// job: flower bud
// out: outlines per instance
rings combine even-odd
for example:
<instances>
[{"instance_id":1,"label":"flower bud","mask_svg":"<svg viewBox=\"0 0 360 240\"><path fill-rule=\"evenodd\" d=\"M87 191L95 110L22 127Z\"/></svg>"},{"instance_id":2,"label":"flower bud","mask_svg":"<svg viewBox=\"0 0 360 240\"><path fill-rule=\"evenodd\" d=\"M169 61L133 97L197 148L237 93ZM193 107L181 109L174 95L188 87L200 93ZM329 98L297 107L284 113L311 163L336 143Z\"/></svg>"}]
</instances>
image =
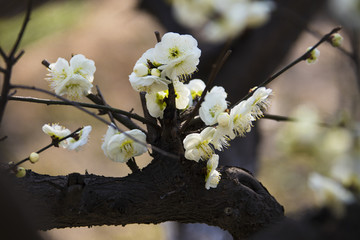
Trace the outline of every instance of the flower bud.
<instances>
[{"instance_id":1,"label":"flower bud","mask_svg":"<svg viewBox=\"0 0 360 240\"><path fill-rule=\"evenodd\" d=\"M340 34L336 33L334 35L333 33L330 37L331 43L333 47L337 47L341 46L343 41L343 37Z\"/></svg>"},{"instance_id":2,"label":"flower bud","mask_svg":"<svg viewBox=\"0 0 360 240\"><path fill-rule=\"evenodd\" d=\"M29 157L30 162L34 164L35 163L39 160L39 154L35 152L32 152Z\"/></svg>"},{"instance_id":3,"label":"flower bud","mask_svg":"<svg viewBox=\"0 0 360 240\"><path fill-rule=\"evenodd\" d=\"M25 176L26 175L26 171L25 168L22 167L18 167L16 171L16 177L21 178Z\"/></svg>"},{"instance_id":4,"label":"flower bud","mask_svg":"<svg viewBox=\"0 0 360 240\"><path fill-rule=\"evenodd\" d=\"M312 64L316 63L320 55L320 51L316 48L312 50L309 54L308 59L307 57L306 61L308 64ZM310 47L306 50L308 51L312 48Z\"/></svg>"},{"instance_id":5,"label":"flower bud","mask_svg":"<svg viewBox=\"0 0 360 240\"><path fill-rule=\"evenodd\" d=\"M145 64L141 63L140 64L136 64L134 67L133 71L137 77L142 77L148 75L149 69Z\"/></svg>"},{"instance_id":6,"label":"flower bud","mask_svg":"<svg viewBox=\"0 0 360 240\"><path fill-rule=\"evenodd\" d=\"M151 75L158 77L160 77L161 74L159 69L155 68L151 69Z\"/></svg>"}]
</instances>

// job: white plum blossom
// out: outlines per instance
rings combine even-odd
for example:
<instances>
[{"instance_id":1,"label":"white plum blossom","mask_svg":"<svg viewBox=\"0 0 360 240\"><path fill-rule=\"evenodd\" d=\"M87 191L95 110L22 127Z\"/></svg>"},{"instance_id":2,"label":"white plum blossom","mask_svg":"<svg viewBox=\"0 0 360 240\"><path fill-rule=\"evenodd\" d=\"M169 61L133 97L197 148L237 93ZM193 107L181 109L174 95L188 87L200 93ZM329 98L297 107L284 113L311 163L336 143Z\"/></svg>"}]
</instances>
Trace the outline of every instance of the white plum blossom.
<instances>
[{"instance_id":1,"label":"white plum blossom","mask_svg":"<svg viewBox=\"0 0 360 240\"><path fill-rule=\"evenodd\" d=\"M119 162L126 163L130 159L135 156L139 156L147 151L146 142L146 136L141 130L135 129L121 133L116 130L111 126L109 126L102 145L102 149L107 157L114 161Z\"/></svg>"},{"instance_id":2,"label":"white plum blossom","mask_svg":"<svg viewBox=\"0 0 360 240\"><path fill-rule=\"evenodd\" d=\"M158 67L162 72L162 77L167 78L174 80L178 78L183 78L191 74L197 70L197 67L201 53L201 50L197 47L198 43L191 35L181 35L177 33L171 32L164 34L160 42L155 45L154 52L154 58L160 66Z\"/></svg>"},{"instance_id":3,"label":"white plum blossom","mask_svg":"<svg viewBox=\"0 0 360 240\"><path fill-rule=\"evenodd\" d=\"M190 81L189 82L189 83L185 85L190 91L189 100L189 105L190 107L193 106L193 102L196 98L200 98L206 86L204 82L200 79L194 79Z\"/></svg>"},{"instance_id":4,"label":"white plum blossom","mask_svg":"<svg viewBox=\"0 0 360 240\"><path fill-rule=\"evenodd\" d=\"M189 100L190 90L181 82L175 81L174 83L174 87L176 96L175 100L176 108L182 110L180 109L185 109L189 104Z\"/></svg>"},{"instance_id":5,"label":"white plum blossom","mask_svg":"<svg viewBox=\"0 0 360 240\"><path fill-rule=\"evenodd\" d=\"M205 187L208 191L211 188L216 188L221 178L221 174L215 169L218 167L219 160L219 156L217 154L213 154L211 158L208 160L207 165L207 174L205 178L205 182L206 182Z\"/></svg>"},{"instance_id":6,"label":"white plum blossom","mask_svg":"<svg viewBox=\"0 0 360 240\"><path fill-rule=\"evenodd\" d=\"M223 150L223 147L228 147L229 145L228 141L231 139L230 136L234 136L233 127L233 121L232 121L230 116L228 112L224 112L220 114L219 115L217 119L218 125L217 127L216 125L216 130L213 137L212 144L217 150Z\"/></svg>"},{"instance_id":7,"label":"white plum blossom","mask_svg":"<svg viewBox=\"0 0 360 240\"><path fill-rule=\"evenodd\" d=\"M246 101L241 101L240 103L231 109L230 113L230 117L233 124L233 133L229 136L232 140L236 136L244 136L245 132L250 132L252 126L252 122L256 119L252 116L251 111L251 105Z\"/></svg>"},{"instance_id":8,"label":"white plum blossom","mask_svg":"<svg viewBox=\"0 0 360 240\"><path fill-rule=\"evenodd\" d=\"M54 90L57 95L67 95L69 99L73 100L77 100L84 96L91 93L92 83L94 78L94 74L96 69L94 61L87 59L84 55L78 54L71 58L70 65L64 58L58 58L57 62L53 63L49 65L49 73L46 79L49 83L51 89Z\"/></svg>"},{"instance_id":9,"label":"white plum blossom","mask_svg":"<svg viewBox=\"0 0 360 240\"><path fill-rule=\"evenodd\" d=\"M54 123L52 124L44 124L42 128L42 131L48 135L54 140L59 140L71 134L71 131L68 129L56 123L54 125ZM58 145L65 148L67 144L67 142L65 141L61 141Z\"/></svg>"},{"instance_id":10,"label":"white plum blossom","mask_svg":"<svg viewBox=\"0 0 360 240\"><path fill-rule=\"evenodd\" d=\"M217 123L217 118L220 113L224 112L227 108L227 104L226 100L227 94L224 89L223 87L214 86L211 91L206 94L205 99L201 106L199 110L199 115L202 121L207 125L212 125L216 123Z\"/></svg>"},{"instance_id":11,"label":"white plum blossom","mask_svg":"<svg viewBox=\"0 0 360 240\"><path fill-rule=\"evenodd\" d=\"M306 59L306 63L309 64L313 64L317 62L320 55L320 51L316 48L314 49L310 52L310 56ZM307 50L308 51L313 47L308 47Z\"/></svg>"},{"instance_id":12,"label":"white plum blossom","mask_svg":"<svg viewBox=\"0 0 360 240\"><path fill-rule=\"evenodd\" d=\"M160 78L161 72L158 68L160 65L154 59L154 47L145 52L142 56L136 63L131 74L130 73L129 80L131 85L135 91L142 91L150 93L151 92L156 92L163 91L167 89L167 84L171 82L161 77Z\"/></svg>"},{"instance_id":13,"label":"white plum blossom","mask_svg":"<svg viewBox=\"0 0 360 240\"><path fill-rule=\"evenodd\" d=\"M163 112L166 107L166 103L165 100L168 96L168 90L157 92L152 92L148 93L145 95L147 108L151 116L157 118L163 118ZM175 99L175 104L177 109L184 109L188 106L189 102L189 98L190 92L182 82L176 81L172 84L174 84L174 88L176 96Z\"/></svg>"},{"instance_id":14,"label":"white plum blossom","mask_svg":"<svg viewBox=\"0 0 360 240\"><path fill-rule=\"evenodd\" d=\"M165 100L168 95L168 90L164 91L147 93L145 96L146 100L146 105L150 115L155 118L163 118L163 114L165 107L166 109L166 104Z\"/></svg>"},{"instance_id":15,"label":"white plum blossom","mask_svg":"<svg viewBox=\"0 0 360 240\"><path fill-rule=\"evenodd\" d=\"M71 137L66 140L67 142L66 148L69 150L74 150L78 151L81 147L87 143L89 137L90 131L91 133L92 127L90 126L86 126L76 133L74 137Z\"/></svg>"},{"instance_id":16,"label":"white plum blossom","mask_svg":"<svg viewBox=\"0 0 360 240\"><path fill-rule=\"evenodd\" d=\"M271 89L263 87L259 87L261 88L257 88L251 97L247 100L246 100L248 105L249 104L251 105L251 109L252 115L256 118L262 117L263 115L263 111L268 109L269 103L269 96L271 95L272 91Z\"/></svg>"},{"instance_id":17,"label":"white plum blossom","mask_svg":"<svg viewBox=\"0 0 360 240\"><path fill-rule=\"evenodd\" d=\"M184 140L183 139L183 143L185 150L185 157L189 160L193 160L197 162L201 159L204 160L208 159L213 155L214 151L210 144L210 143L215 132L215 129L212 127L207 127L199 133L192 133L186 136Z\"/></svg>"}]
</instances>

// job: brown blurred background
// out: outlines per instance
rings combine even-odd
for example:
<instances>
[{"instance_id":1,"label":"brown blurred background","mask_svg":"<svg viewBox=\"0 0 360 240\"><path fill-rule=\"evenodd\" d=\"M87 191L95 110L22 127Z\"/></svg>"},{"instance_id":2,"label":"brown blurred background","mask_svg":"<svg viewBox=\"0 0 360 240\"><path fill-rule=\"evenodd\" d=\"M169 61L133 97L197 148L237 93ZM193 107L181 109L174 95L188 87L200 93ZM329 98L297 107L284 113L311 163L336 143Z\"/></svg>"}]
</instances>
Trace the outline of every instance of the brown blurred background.
<instances>
[{"instance_id":1,"label":"brown blurred background","mask_svg":"<svg viewBox=\"0 0 360 240\"><path fill-rule=\"evenodd\" d=\"M40 63L44 59L54 63L59 56L70 60L71 55L80 53L95 61L96 69L94 84L99 86L108 104L117 108L142 113L138 93L133 91L128 81L128 77L136 60L149 48L153 47L156 42L154 31L164 32L162 25L150 14L136 8L137 1L125 0L120 1L112 0L99 1L89 0L87 1L50 1L36 8L33 12L21 46L25 50L25 54L15 66L12 79L13 83L47 88L46 75L48 70ZM108 176L125 176L130 172L126 166L106 159L100 147L102 137L108 127L78 110L67 106L49 106L31 103L17 102L8 102L1 130L1 135L7 135L8 139L1 143L6 155L3 159L18 161L51 142L49 138L40 129L46 123L59 123L72 130L84 125L92 125L93 129L89 143L80 152L70 152L63 149L53 148L41 154L38 164L24 164L25 167L37 172L53 175L62 175L74 172L86 172ZM306 104L317 107L324 121L331 121L344 111L353 112L355 116L359 116L357 88L353 69L347 57L327 43L319 47L321 54L318 64L312 65L301 63L281 76L270 85L274 92L269 113L288 116L298 105ZM296 162L281 156L281 149L277 148L275 140L278 131L285 123L265 119L258 122L261 134L259 171L257 175L270 192L284 205L287 213L294 213L313 204L312 196L307 186L306 179L314 164L305 161ZM88 239L165 239L165 234L161 225L130 225L125 227L115 226L53 230L43 233L46 239L65 239L69 240ZM13 13L0 16L0 44L7 52L10 48L20 27L23 16L20 8ZM279 66L283 66L299 56L310 46L319 40L306 30L298 39ZM325 34L339 24L326 17L324 8L311 22L309 27ZM18 90L16 95L49 98L48 96L34 92ZM146 156L136 159L140 166L146 166L150 159ZM345 39L344 48L350 49L345 32L342 32ZM260 65L258 71L262 71Z\"/></svg>"}]
</instances>

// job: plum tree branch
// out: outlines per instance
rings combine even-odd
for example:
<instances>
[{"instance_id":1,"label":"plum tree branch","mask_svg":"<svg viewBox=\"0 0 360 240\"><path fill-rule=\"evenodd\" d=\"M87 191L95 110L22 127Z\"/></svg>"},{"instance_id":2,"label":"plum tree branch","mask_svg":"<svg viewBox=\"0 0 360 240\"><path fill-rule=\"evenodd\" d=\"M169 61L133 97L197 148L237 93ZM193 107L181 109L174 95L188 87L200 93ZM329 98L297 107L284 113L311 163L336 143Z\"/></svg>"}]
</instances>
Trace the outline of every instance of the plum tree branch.
<instances>
[{"instance_id":1,"label":"plum tree branch","mask_svg":"<svg viewBox=\"0 0 360 240\"><path fill-rule=\"evenodd\" d=\"M222 180L216 189L206 190L204 186L204 170L205 165L186 160L176 161L168 158L164 158L159 161L154 161L144 169L135 172L125 177L107 177L90 174L83 175L75 173L64 176L53 176L38 174L29 170L24 178L14 180L21 187L31 201L38 229L45 230L57 228L103 225L124 225L134 223L159 223L170 220L186 223L204 223L217 226L229 231L237 239L242 239L258 231L268 225L281 220L284 213L283 208L269 193L263 185L247 172L235 167L221 167Z\"/></svg>"}]
</instances>

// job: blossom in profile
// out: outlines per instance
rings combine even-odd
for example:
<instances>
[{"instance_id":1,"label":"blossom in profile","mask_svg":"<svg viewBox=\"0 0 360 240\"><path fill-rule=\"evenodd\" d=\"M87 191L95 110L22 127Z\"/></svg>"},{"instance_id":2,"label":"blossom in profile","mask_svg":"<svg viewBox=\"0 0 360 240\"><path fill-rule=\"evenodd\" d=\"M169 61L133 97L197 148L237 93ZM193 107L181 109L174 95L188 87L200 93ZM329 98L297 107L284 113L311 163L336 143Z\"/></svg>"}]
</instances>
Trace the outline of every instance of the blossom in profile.
<instances>
[{"instance_id":1,"label":"blossom in profile","mask_svg":"<svg viewBox=\"0 0 360 240\"><path fill-rule=\"evenodd\" d=\"M168 78L171 80L175 80L178 78L182 79L190 75L197 70L197 67L201 53L201 51L197 46L198 44L195 38L190 35L181 35L177 33L171 32L164 34L160 42L155 45L154 52L154 60L161 65L157 68L163 72L161 74L163 78Z\"/></svg>"},{"instance_id":2,"label":"blossom in profile","mask_svg":"<svg viewBox=\"0 0 360 240\"><path fill-rule=\"evenodd\" d=\"M232 139L236 137L234 136L244 136L246 132L250 132L251 130L252 125L252 121L255 121L255 119L252 115L251 109L251 105L245 100L246 101L242 101L231 109L230 114L230 118L232 122L233 126L233 132L232 134L231 132L229 137Z\"/></svg>"},{"instance_id":3,"label":"blossom in profile","mask_svg":"<svg viewBox=\"0 0 360 240\"><path fill-rule=\"evenodd\" d=\"M205 182L206 182L205 187L208 191L211 188L216 188L221 178L221 174L215 169L218 167L219 157L217 154L213 154L211 158L208 160L207 165L207 174L205 178Z\"/></svg>"},{"instance_id":4,"label":"blossom in profile","mask_svg":"<svg viewBox=\"0 0 360 240\"><path fill-rule=\"evenodd\" d=\"M190 90L189 101L189 105L190 107L193 106L193 102L196 98L200 98L206 86L204 82L200 79L194 79L190 81L189 82L189 83L184 85Z\"/></svg>"},{"instance_id":5,"label":"blossom in profile","mask_svg":"<svg viewBox=\"0 0 360 240\"><path fill-rule=\"evenodd\" d=\"M218 125L216 126L216 130L213 137L212 144L215 148L216 149L222 151L224 147L228 147L229 145L229 140L231 140L230 136L234 136L233 127L233 121L232 121L229 113L225 112L224 112L220 114L219 115L217 119Z\"/></svg>"},{"instance_id":6,"label":"blossom in profile","mask_svg":"<svg viewBox=\"0 0 360 240\"><path fill-rule=\"evenodd\" d=\"M273 90L268 88L262 87L259 88L258 87L250 98L246 100L248 105L250 105L252 114L255 118L259 118L263 116L263 111L266 111L268 107L270 102L269 99L270 94L271 96L272 91Z\"/></svg>"},{"instance_id":7,"label":"blossom in profile","mask_svg":"<svg viewBox=\"0 0 360 240\"><path fill-rule=\"evenodd\" d=\"M91 93L92 83L94 78L94 74L96 69L94 61L87 59L84 55L78 54L71 58L70 65L64 58L59 58L56 62L49 65L49 73L46 79L49 83L50 88L55 91L56 94L61 96L66 95L71 100L78 100L82 97L87 95Z\"/></svg>"},{"instance_id":8,"label":"blossom in profile","mask_svg":"<svg viewBox=\"0 0 360 240\"><path fill-rule=\"evenodd\" d=\"M210 144L212 140L213 136L215 132L215 128L211 127L207 127L199 133L192 133L186 136L184 140L183 139L183 143L185 150L185 158L189 160L193 160L197 162L201 159L202 160L207 160L213 155L214 151Z\"/></svg>"},{"instance_id":9,"label":"blossom in profile","mask_svg":"<svg viewBox=\"0 0 360 240\"><path fill-rule=\"evenodd\" d=\"M199 115L202 121L207 125L212 125L216 123L217 123L217 118L220 113L224 112L227 108L227 104L226 100L227 94L224 89L223 87L215 86L211 89L211 91L206 94L205 99L201 106L199 110Z\"/></svg>"},{"instance_id":10,"label":"blossom in profile","mask_svg":"<svg viewBox=\"0 0 360 240\"><path fill-rule=\"evenodd\" d=\"M67 142L66 148L69 150L75 150L77 151L82 148L81 147L87 143L89 137L90 131L91 133L92 127L90 126L86 126L74 134L74 137L71 137L66 140Z\"/></svg>"},{"instance_id":11,"label":"blossom in profile","mask_svg":"<svg viewBox=\"0 0 360 240\"><path fill-rule=\"evenodd\" d=\"M146 136L141 130L135 129L121 133L113 129L110 125L106 134L102 145L102 149L107 157L114 161L119 162L125 163L133 157L141 155L147 151L146 142Z\"/></svg>"},{"instance_id":12,"label":"blossom in profile","mask_svg":"<svg viewBox=\"0 0 360 240\"><path fill-rule=\"evenodd\" d=\"M54 124L44 124L42 128L43 132L50 136L54 141L57 141L71 134L71 131L68 129L56 123L52 123ZM58 145L65 148L67 144L67 142L65 141L61 141Z\"/></svg>"},{"instance_id":13,"label":"blossom in profile","mask_svg":"<svg viewBox=\"0 0 360 240\"><path fill-rule=\"evenodd\" d=\"M320 55L320 51L316 48L312 50L309 54L308 58L306 59L306 63L311 64L313 64L317 62ZM309 47L308 49L307 47L307 51L308 51L313 47Z\"/></svg>"}]
</instances>

